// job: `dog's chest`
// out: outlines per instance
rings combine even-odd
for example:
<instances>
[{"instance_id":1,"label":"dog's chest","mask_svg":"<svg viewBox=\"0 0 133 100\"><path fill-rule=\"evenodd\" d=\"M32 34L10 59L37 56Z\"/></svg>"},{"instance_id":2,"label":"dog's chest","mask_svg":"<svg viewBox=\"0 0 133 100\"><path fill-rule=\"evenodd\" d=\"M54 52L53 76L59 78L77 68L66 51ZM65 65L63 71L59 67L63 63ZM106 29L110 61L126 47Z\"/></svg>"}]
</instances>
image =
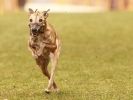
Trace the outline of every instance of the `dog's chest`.
<instances>
[{"instance_id":1,"label":"dog's chest","mask_svg":"<svg viewBox=\"0 0 133 100\"><path fill-rule=\"evenodd\" d=\"M38 37L30 37L30 44L33 49L37 50L38 47L39 49L39 45L41 42Z\"/></svg>"},{"instance_id":2,"label":"dog's chest","mask_svg":"<svg viewBox=\"0 0 133 100\"><path fill-rule=\"evenodd\" d=\"M30 44L33 50L34 49L36 51L38 51L41 47L42 42L43 44L44 39L39 36L37 37L32 37L31 35L30 40ZM45 49L44 47L44 51L47 51Z\"/></svg>"}]
</instances>

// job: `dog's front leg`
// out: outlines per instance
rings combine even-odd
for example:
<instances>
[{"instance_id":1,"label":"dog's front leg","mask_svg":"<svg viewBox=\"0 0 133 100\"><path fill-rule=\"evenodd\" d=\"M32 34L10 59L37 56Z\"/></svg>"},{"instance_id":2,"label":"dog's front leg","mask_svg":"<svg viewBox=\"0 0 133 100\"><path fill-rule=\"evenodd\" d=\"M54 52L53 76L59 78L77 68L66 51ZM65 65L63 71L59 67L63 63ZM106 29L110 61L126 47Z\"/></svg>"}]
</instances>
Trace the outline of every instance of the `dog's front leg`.
<instances>
[{"instance_id":1,"label":"dog's front leg","mask_svg":"<svg viewBox=\"0 0 133 100\"><path fill-rule=\"evenodd\" d=\"M37 55L40 56L44 53L43 52L45 45L44 43L40 43L40 47L38 51L37 50Z\"/></svg>"},{"instance_id":2,"label":"dog's front leg","mask_svg":"<svg viewBox=\"0 0 133 100\"><path fill-rule=\"evenodd\" d=\"M35 50L31 48L32 49L28 49L31 51L32 55L35 59L38 58L38 57Z\"/></svg>"},{"instance_id":3,"label":"dog's front leg","mask_svg":"<svg viewBox=\"0 0 133 100\"><path fill-rule=\"evenodd\" d=\"M38 57L38 55L36 54L37 53L32 51L32 55L36 60Z\"/></svg>"},{"instance_id":4,"label":"dog's front leg","mask_svg":"<svg viewBox=\"0 0 133 100\"><path fill-rule=\"evenodd\" d=\"M35 49L34 50L30 43L29 41L28 46L29 51L31 51L32 55L35 59L39 57L37 55Z\"/></svg>"}]
</instances>

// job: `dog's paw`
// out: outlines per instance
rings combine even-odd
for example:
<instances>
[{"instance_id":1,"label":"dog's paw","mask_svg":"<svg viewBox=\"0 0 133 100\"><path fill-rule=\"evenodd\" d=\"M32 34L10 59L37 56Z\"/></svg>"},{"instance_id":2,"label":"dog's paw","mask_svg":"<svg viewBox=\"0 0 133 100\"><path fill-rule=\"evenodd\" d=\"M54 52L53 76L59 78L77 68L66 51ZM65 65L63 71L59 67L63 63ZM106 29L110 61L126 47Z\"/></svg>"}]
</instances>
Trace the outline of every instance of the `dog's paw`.
<instances>
[{"instance_id":1,"label":"dog's paw","mask_svg":"<svg viewBox=\"0 0 133 100\"><path fill-rule=\"evenodd\" d=\"M42 55L42 51L40 50L38 50L37 55L40 56Z\"/></svg>"},{"instance_id":2,"label":"dog's paw","mask_svg":"<svg viewBox=\"0 0 133 100\"><path fill-rule=\"evenodd\" d=\"M36 54L32 53L32 55L36 60L38 57Z\"/></svg>"},{"instance_id":3,"label":"dog's paw","mask_svg":"<svg viewBox=\"0 0 133 100\"><path fill-rule=\"evenodd\" d=\"M49 89L45 89L45 93L49 94L51 91Z\"/></svg>"},{"instance_id":4,"label":"dog's paw","mask_svg":"<svg viewBox=\"0 0 133 100\"><path fill-rule=\"evenodd\" d=\"M34 55L34 58L37 59L39 57L36 55Z\"/></svg>"}]
</instances>

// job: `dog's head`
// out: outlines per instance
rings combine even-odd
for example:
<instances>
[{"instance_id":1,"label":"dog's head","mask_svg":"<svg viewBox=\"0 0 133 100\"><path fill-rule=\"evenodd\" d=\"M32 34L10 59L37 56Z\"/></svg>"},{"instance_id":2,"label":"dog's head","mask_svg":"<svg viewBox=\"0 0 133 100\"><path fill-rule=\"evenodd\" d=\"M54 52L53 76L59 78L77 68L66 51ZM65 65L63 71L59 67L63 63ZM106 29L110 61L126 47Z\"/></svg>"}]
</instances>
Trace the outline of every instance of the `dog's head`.
<instances>
[{"instance_id":1,"label":"dog's head","mask_svg":"<svg viewBox=\"0 0 133 100\"><path fill-rule=\"evenodd\" d=\"M29 22L30 34L34 36L38 36L40 33L44 33L44 29L46 26L46 20L48 16L48 13L49 9L46 11L40 12L36 10L37 11L33 11L30 7L29 9L29 14L30 14L29 18Z\"/></svg>"}]
</instances>

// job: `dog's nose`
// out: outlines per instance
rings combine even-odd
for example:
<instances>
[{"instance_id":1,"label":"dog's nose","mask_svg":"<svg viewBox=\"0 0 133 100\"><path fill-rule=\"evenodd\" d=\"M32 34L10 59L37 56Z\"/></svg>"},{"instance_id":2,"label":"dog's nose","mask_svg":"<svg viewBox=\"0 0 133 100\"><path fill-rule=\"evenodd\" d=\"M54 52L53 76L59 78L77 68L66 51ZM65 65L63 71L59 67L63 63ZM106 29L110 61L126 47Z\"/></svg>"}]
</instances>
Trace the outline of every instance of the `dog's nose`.
<instances>
[{"instance_id":1,"label":"dog's nose","mask_svg":"<svg viewBox=\"0 0 133 100\"><path fill-rule=\"evenodd\" d=\"M38 32L37 31L37 29L33 28L32 31L34 33Z\"/></svg>"}]
</instances>

